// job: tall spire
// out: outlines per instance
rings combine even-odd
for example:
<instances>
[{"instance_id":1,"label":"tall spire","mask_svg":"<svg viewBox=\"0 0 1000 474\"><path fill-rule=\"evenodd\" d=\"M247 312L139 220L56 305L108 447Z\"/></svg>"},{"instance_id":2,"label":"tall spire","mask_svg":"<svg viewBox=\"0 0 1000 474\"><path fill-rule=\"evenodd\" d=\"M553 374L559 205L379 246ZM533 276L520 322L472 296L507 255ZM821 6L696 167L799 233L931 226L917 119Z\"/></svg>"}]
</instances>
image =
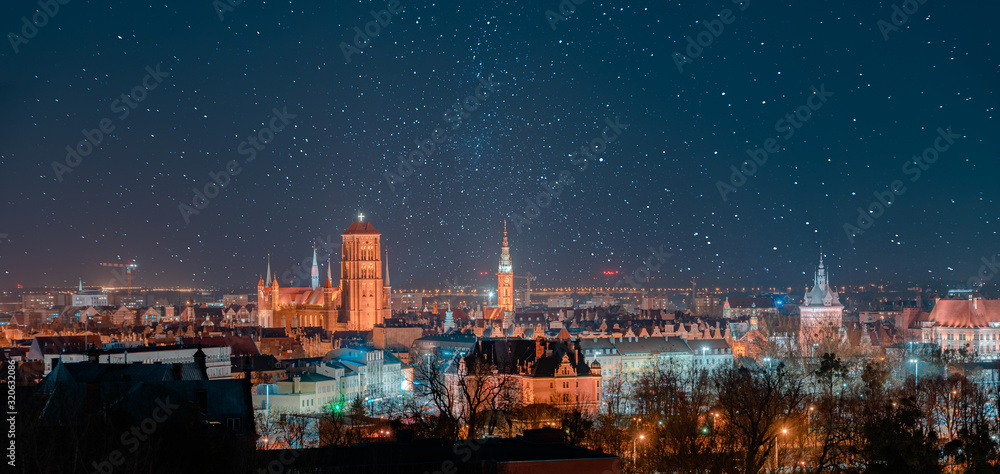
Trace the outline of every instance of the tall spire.
<instances>
[{"instance_id":1,"label":"tall spire","mask_svg":"<svg viewBox=\"0 0 1000 474\"><path fill-rule=\"evenodd\" d=\"M329 255L328 254L327 273L327 282L332 282L332 274L331 259Z\"/></svg>"},{"instance_id":2,"label":"tall spire","mask_svg":"<svg viewBox=\"0 0 1000 474\"><path fill-rule=\"evenodd\" d=\"M319 286L319 273L317 259L317 253L316 246L314 241L312 269L311 274L311 286L313 290L317 289Z\"/></svg>"},{"instance_id":3,"label":"tall spire","mask_svg":"<svg viewBox=\"0 0 1000 474\"><path fill-rule=\"evenodd\" d=\"M388 252L386 248L385 254L386 264L385 262L384 284L385 287L390 287L389 267L388 262Z\"/></svg>"},{"instance_id":4,"label":"tall spire","mask_svg":"<svg viewBox=\"0 0 1000 474\"><path fill-rule=\"evenodd\" d=\"M83 291L82 286L82 279L80 279L79 282L79 294L82 294Z\"/></svg>"},{"instance_id":5,"label":"tall spire","mask_svg":"<svg viewBox=\"0 0 1000 474\"><path fill-rule=\"evenodd\" d=\"M269 251L268 253L267 274L266 286L270 286L271 284L272 278L271 278L270 257Z\"/></svg>"},{"instance_id":6,"label":"tall spire","mask_svg":"<svg viewBox=\"0 0 1000 474\"><path fill-rule=\"evenodd\" d=\"M512 273L512 266L511 259L509 253L509 246L507 236L506 224L506 220L504 220L504 230L502 247L502 251L499 264L499 272L504 273Z\"/></svg>"},{"instance_id":7,"label":"tall spire","mask_svg":"<svg viewBox=\"0 0 1000 474\"><path fill-rule=\"evenodd\" d=\"M823 257L822 244L820 244L820 255L819 268L824 268L823 261Z\"/></svg>"}]
</instances>

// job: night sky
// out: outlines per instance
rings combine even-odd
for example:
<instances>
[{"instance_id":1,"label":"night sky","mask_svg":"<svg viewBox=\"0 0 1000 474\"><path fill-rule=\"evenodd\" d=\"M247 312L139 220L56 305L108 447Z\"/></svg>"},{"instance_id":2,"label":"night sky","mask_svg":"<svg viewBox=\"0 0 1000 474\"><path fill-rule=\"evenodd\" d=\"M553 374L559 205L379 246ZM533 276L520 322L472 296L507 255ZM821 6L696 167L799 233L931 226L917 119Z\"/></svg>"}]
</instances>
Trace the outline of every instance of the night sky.
<instances>
[{"instance_id":1,"label":"night sky","mask_svg":"<svg viewBox=\"0 0 1000 474\"><path fill-rule=\"evenodd\" d=\"M654 275L664 284L713 283L800 287L810 281L822 243L834 284L921 280L964 281L999 251L997 89L1000 77L996 30L1000 4L928 0L897 29L880 32L879 21L892 26L893 2L584 2L552 28L545 11L559 12L558 0L514 2L410 2L348 63L342 50L388 1L246 1L234 7L208 0L162 3L71 0L14 51L11 39L39 7L34 0L0 1L0 24L7 40L0 47L0 287L114 283L111 272L97 263L137 259L137 285L249 288L264 270L268 251L277 274L310 256L314 239L336 240L360 211L384 236L394 287L435 286L454 276L484 288L497 268L503 220L525 216L525 203L567 171L556 198L518 227L508 223L515 274L538 274L538 284L612 281L602 271L634 272L659 247L672 254ZM435 130L456 124L444 114L492 75L493 90L403 182L385 178ZM865 232L849 240L844 228L898 179L907 189ZM717 186L770 138L782 148L724 200ZM234 159L241 169L199 213L183 216L180 208ZM726 8L724 30L679 72L676 57ZM915 181L911 156L920 155L948 126L957 137ZM74 147L103 121L114 130L66 172L67 146ZM570 154L597 138L615 117L628 126L593 159ZM789 137L779 120L810 102L821 105ZM284 128L259 150L243 142L273 124ZM137 91L132 110L120 96ZM820 103L810 88L833 93Z\"/></svg>"}]
</instances>

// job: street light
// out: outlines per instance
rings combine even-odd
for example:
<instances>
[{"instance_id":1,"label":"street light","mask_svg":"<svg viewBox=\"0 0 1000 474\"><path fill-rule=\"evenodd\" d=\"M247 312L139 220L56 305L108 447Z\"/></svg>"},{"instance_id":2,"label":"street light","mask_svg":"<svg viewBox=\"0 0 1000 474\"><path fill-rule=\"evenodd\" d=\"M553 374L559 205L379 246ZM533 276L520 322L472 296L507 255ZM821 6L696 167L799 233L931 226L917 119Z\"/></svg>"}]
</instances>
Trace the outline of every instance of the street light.
<instances>
[{"instance_id":1,"label":"street light","mask_svg":"<svg viewBox=\"0 0 1000 474\"><path fill-rule=\"evenodd\" d=\"M634 438L633 441L633 460L634 462L637 456L636 443L636 442L642 440L644 440L644 435L640 434L638 438Z\"/></svg>"},{"instance_id":2,"label":"street light","mask_svg":"<svg viewBox=\"0 0 1000 474\"><path fill-rule=\"evenodd\" d=\"M778 459L778 452L780 448L779 439L780 438L776 437L775 442L776 443L775 450L775 468L776 472L779 468ZM782 429L782 433L783 435L787 434L787 429Z\"/></svg>"},{"instance_id":3,"label":"street light","mask_svg":"<svg viewBox=\"0 0 1000 474\"><path fill-rule=\"evenodd\" d=\"M919 377L918 373L919 361L916 359L910 359L910 362L915 364L915 383L919 383Z\"/></svg>"}]
</instances>

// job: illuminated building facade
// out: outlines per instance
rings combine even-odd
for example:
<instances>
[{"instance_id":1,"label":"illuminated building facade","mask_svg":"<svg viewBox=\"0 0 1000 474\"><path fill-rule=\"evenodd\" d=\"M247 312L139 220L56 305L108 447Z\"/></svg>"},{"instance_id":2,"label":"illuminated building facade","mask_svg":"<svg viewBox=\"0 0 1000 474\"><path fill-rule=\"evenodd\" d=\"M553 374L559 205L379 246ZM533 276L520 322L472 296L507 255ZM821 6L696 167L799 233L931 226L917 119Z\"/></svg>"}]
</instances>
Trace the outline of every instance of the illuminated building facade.
<instances>
[{"instance_id":1,"label":"illuminated building facade","mask_svg":"<svg viewBox=\"0 0 1000 474\"><path fill-rule=\"evenodd\" d=\"M841 338L840 331L842 324L844 306L839 302L839 295L830 287L821 254L818 268L814 276L814 287L804 295L804 300L800 308L800 346L803 355L813 355L817 347L821 347L826 343Z\"/></svg>"},{"instance_id":2,"label":"illuminated building facade","mask_svg":"<svg viewBox=\"0 0 1000 474\"><path fill-rule=\"evenodd\" d=\"M509 252L509 246L507 237L506 222L504 220L504 230L501 254L497 276L497 285L498 307L505 312L514 312L514 302L513 279L512 264Z\"/></svg>"},{"instance_id":3,"label":"illuminated building facade","mask_svg":"<svg viewBox=\"0 0 1000 474\"><path fill-rule=\"evenodd\" d=\"M289 330L293 327L322 327L329 330L354 330L367 331L391 316L389 301L391 290L387 276L383 275L380 238L381 234L370 223L358 221L351 224L343 234L340 286L334 287L329 262L326 282L321 288L318 284L318 266L314 254L311 285L304 287L281 287L277 279L272 279L269 261L266 279L261 278L258 284L258 323L263 327L283 327Z\"/></svg>"}]
</instances>

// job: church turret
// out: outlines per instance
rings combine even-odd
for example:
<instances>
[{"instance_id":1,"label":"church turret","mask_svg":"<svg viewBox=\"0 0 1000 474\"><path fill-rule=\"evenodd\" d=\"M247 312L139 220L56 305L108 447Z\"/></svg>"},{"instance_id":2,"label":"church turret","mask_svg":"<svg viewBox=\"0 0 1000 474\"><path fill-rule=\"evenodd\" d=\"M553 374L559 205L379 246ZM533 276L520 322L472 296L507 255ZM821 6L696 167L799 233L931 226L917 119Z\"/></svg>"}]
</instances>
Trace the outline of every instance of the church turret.
<instances>
[{"instance_id":1,"label":"church turret","mask_svg":"<svg viewBox=\"0 0 1000 474\"><path fill-rule=\"evenodd\" d=\"M445 314L445 317L443 325L444 330L448 331L447 330L455 326L450 301L448 307L448 308Z\"/></svg>"},{"instance_id":2,"label":"church turret","mask_svg":"<svg viewBox=\"0 0 1000 474\"><path fill-rule=\"evenodd\" d=\"M317 253L316 248L314 242L314 248L312 265L311 274L311 289L316 290L319 286L319 273L317 259Z\"/></svg>"},{"instance_id":3,"label":"church turret","mask_svg":"<svg viewBox=\"0 0 1000 474\"><path fill-rule=\"evenodd\" d=\"M270 256L268 252L268 254L267 268L265 285L267 286L271 286L272 280L270 264Z\"/></svg>"},{"instance_id":4,"label":"church turret","mask_svg":"<svg viewBox=\"0 0 1000 474\"><path fill-rule=\"evenodd\" d=\"M270 300L272 310L277 310L278 306L279 284L277 278L272 280L271 291L269 300Z\"/></svg>"},{"instance_id":5,"label":"church turret","mask_svg":"<svg viewBox=\"0 0 1000 474\"><path fill-rule=\"evenodd\" d=\"M383 294L385 299L384 306L387 309L383 319L392 317L392 303L391 286L389 274L388 256L388 252L386 249L385 256L386 261L385 264L384 281Z\"/></svg>"}]
</instances>

